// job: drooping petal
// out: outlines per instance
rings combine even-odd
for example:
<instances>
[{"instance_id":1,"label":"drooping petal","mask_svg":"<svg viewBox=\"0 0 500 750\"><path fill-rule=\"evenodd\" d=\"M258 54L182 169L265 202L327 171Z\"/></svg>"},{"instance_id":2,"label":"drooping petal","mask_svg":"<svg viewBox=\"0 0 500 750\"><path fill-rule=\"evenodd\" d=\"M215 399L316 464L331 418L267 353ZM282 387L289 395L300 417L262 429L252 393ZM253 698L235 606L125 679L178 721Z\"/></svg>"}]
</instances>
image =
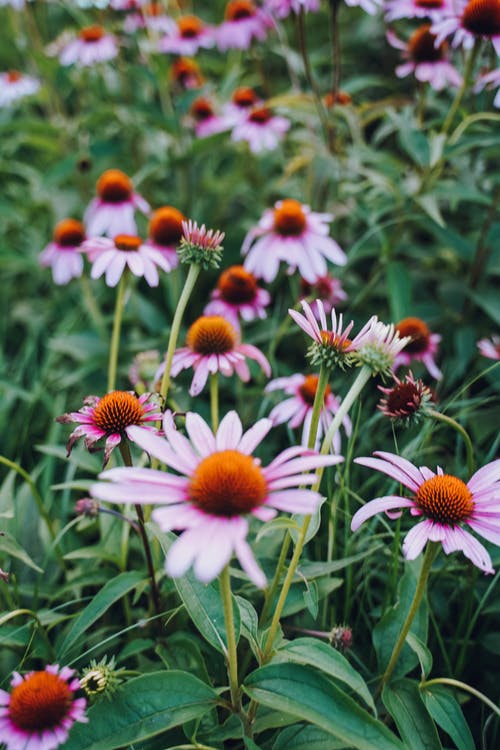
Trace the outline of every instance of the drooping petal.
<instances>
[{"instance_id":1,"label":"drooping petal","mask_svg":"<svg viewBox=\"0 0 500 750\"><path fill-rule=\"evenodd\" d=\"M383 458L361 457L354 459L355 463L371 468L384 473L402 484L411 490L416 492L422 481L417 468L404 459L398 460L400 457L394 454L378 452L376 455L381 455ZM387 460L389 456L391 460Z\"/></svg>"},{"instance_id":2,"label":"drooping petal","mask_svg":"<svg viewBox=\"0 0 500 750\"><path fill-rule=\"evenodd\" d=\"M406 507L410 507L414 504L413 500L399 496L385 496L374 499L368 502L355 513L352 519L351 526L351 530L354 532L367 520L380 512L385 512Z\"/></svg>"},{"instance_id":3,"label":"drooping petal","mask_svg":"<svg viewBox=\"0 0 500 750\"><path fill-rule=\"evenodd\" d=\"M470 534L458 526L449 529L446 538L442 541L443 549L446 554L456 551L460 551L479 568L489 575L494 573L490 556L484 546Z\"/></svg>"},{"instance_id":4,"label":"drooping petal","mask_svg":"<svg viewBox=\"0 0 500 750\"><path fill-rule=\"evenodd\" d=\"M432 532L433 522L428 519L426 519L412 528L408 533L403 544L403 553L406 559L413 560L421 553Z\"/></svg>"},{"instance_id":5,"label":"drooping petal","mask_svg":"<svg viewBox=\"0 0 500 750\"><path fill-rule=\"evenodd\" d=\"M289 490L273 492L269 495L267 503L270 506L285 512L303 514L310 514L314 513L322 501L322 497L319 493L304 489L287 489Z\"/></svg>"},{"instance_id":6,"label":"drooping petal","mask_svg":"<svg viewBox=\"0 0 500 750\"><path fill-rule=\"evenodd\" d=\"M250 547L245 539L239 539L235 545L235 552L242 568L257 588L265 588L267 581L263 572L257 563L252 551Z\"/></svg>"}]
</instances>

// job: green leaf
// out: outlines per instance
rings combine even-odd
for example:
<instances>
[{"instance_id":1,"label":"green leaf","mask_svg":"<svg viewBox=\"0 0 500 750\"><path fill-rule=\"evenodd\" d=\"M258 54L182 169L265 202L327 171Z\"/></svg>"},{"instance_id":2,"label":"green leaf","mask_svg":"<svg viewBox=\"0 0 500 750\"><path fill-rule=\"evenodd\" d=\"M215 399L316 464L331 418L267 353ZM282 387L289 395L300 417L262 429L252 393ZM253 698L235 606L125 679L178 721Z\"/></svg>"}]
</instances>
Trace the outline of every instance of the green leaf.
<instances>
[{"instance_id":1,"label":"green leaf","mask_svg":"<svg viewBox=\"0 0 500 750\"><path fill-rule=\"evenodd\" d=\"M245 681L244 688L251 698L263 704L296 716L300 720L309 722L328 732L348 745L361 750L404 750L401 742L380 722L363 709L326 677L307 666L286 663L284 664L270 664L255 671Z\"/></svg>"},{"instance_id":2,"label":"green leaf","mask_svg":"<svg viewBox=\"0 0 500 750\"><path fill-rule=\"evenodd\" d=\"M425 644L413 633L409 632L406 638L406 642L417 656L421 667L423 677L425 677L431 672L433 660L431 653Z\"/></svg>"},{"instance_id":3,"label":"green leaf","mask_svg":"<svg viewBox=\"0 0 500 750\"><path fill-rule=\"evenodd\" d=\"M381 549L382 545L372 545L369 549L357 554L330 562L321 562L301 561L298 571L308 580L319 577L331 575L331 573L336 572L364 559Z\"/></svg>"},{"instance_id":4,"label":"green leaf","mask_svg":"<svg viewBox=\"0 0 500 750\"><path fill-rule=\"evenodd\" d=\"M121 687L113 698L112 709L107 701L100 702L88 710L89 724L75 724L65 746L65 750L115 750L154 736L169 729L201 716L213 708L217 699L216 692L197 678L185 672L174 670L146 674L131 680Z\"/></svg>"},{"instance_id":5,"label":"green leaf","mask_svg":"<svg viewBox=\"0 0 500 750\"><path fill-rule=\"evenodd\" d=\"M242 597L236 596L235 599L239 608L241 624L241 634L248 640L253 653L260 661L261 655L261 651L259 646L258 625L258 615L252 604L247 600Z\"/></svg>"},{"instance_id":6,"label":"green leaf","mask_svg":"<svg viewBox=\"0 0 500 750\"><path fill-rule=\"evenodd\" d=\"M276 653L273 662L284 660L302 664L307 664L316 668L347 685L364 700L367 705L375 712L375 707L369 690L364 680L343 655L331 646L316 639L307 637L302 637L288 643Z\"/></svg>"},{"instance_id":7,"label":"green leaf","mask_svg":"<svg viewBox=\"0 0 500 750\"><path fill-rule=\"evenodd\" d=\"M347 747L344 742L336 740L328 733L314 726L295 725L291 727L288 727L279 734L271 750L343 750Z\"/></svg>"},{"instance_id":8,"label":"green leaf","mask_svg":"<svg viewBox=\"0 0 500 750\"><path fill-rule=\"evenodd\" d=\"M71 627L59 649L58 657L62 659L81 637L109 608L113 604L138 585L143 580L143 576L137 572L133 571L119 574L113 580L108 581L81 613L74 620Z\"/></svg>"},{"instance_id":9,"label":"green leaf","mask_svg":"<svg viewBox=\"0 0 500 750\"><path fill-rule=\"evenodd\" d=\"M18 543L15 539L5 532L4 534L0 535L0 552L2 552L9 556L17 558L26 565L40 573L44 572L32 559L29 555Z\"/></svg>"},{"instance_id":10,"label":"green leaf","mask_svg":"<svg viewBox=\"0 0 500 750\"><path fill-rule=\"evenodd\" d=\"M410 315L412 308L412 284L407 265L400 262L390 262L387 266L386 271L387 283L391 316L391 321L396 322Z\"/></svg>"},{"instance_id":11,"label":"green leaf","mask_svg":"<svg viewBox=\"0 0 500 750\"><path fill-rule=\"evenodd\" d=\"M383 703L394 720L406 746L414 750L442 750L442 746L434 723L421 697L417 682L404 678L385 687L382 694Z\"/></svg>"},{"instance_id":12,"label":"green leaf","mask_svg":"<svg viewBox=\"0 0 500 750\"><path fill-rule=\"evenodd\" d=\"M426 136L422 131L403 126L398 131L398 139L403 149L410 158L420 167L427 166L430 161L430 147Z\"/></svg>"},{"instance_id":13,"label":"green leaf","mask_svg":"<svg viewBox=\"0 0 500 750\"><path fill-rule=\"evenodd\" d=\"M481 309L498 325L500 325L500 301L498 291L499 290L491 288L478 291L479 292L473 292L469 290L468 294Z\"/></svg>"},{"instance_id":14,"label":"green leaf","mask_svg":"<svg viewBox=\"0 0 500 750\"><path fill-rule=\"evenodd\" d=\"M430 688L426 688L421 691L422 698L425 704L427 709L435 721L450 737L456 746L457 750L475 750L475 745L473 737L465 719L460 705L450 691L445 687L441 685L434 685Z\"/></svg>"}]
</instances>

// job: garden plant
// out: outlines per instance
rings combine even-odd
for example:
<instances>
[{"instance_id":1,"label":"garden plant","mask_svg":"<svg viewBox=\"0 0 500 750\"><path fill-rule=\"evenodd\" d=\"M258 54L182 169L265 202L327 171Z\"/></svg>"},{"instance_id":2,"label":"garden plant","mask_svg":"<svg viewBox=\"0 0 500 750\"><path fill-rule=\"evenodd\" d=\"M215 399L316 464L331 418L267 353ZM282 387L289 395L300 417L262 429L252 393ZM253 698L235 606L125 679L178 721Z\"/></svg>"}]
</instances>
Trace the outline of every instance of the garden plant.
<instances>
[{"instance_id":1,"label":"garden plant","mask_svg":"<svg viewBox=\"0 0 500 750\"><path fill-rule=\"evenodd\" d=\"M0 0L0 259L2 274L0 509L0 750L494 750L499 747L500 563L500 169L500 0Z\"/></svg>"}]
</instances>

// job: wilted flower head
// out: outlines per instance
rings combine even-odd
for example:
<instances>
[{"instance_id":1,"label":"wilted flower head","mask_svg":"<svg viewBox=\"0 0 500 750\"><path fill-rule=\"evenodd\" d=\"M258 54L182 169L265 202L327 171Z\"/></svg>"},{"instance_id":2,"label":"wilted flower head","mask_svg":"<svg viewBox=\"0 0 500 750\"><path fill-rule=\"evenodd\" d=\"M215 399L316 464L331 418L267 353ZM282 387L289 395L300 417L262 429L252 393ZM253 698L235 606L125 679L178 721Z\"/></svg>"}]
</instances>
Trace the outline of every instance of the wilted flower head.
<instances>
[{"instance_id":1,"label":"wilted flower head","mask_svg":"<svg viewBox=\"0 0 500 750\"><path fill-rule=\"evenodd\" d=\"M99 505L97 501L92 498L86 497L78 500L75 504L75 511L77 515L82 515L90 518L94 518L98 516L99 512Z\"/></svg>"},{"instance_id":2,"label":"wilted flower head","mask_svg":"<svg viewBox=\"0 0 500 750\"><path fill-rule=\"evenodd\" d=\"M417 422L428 414L431 403L435 400L431 391L420 379L415 380L411 370L402 381L394 375L394 384L390 387L377 386L385 396L376 407L385 415L406 424Z\"/></svg>"},{"instance_id":3,"label":"wilted flower head","mask_svg":"<svg viewBox=\"0 0 500 750\"><path fill-rule=\"evenodd\" d=\"M71 728L75 722L88 722L85 715L86 699L75 697L81 686L79 680L74 677L75 671L66 666L61 668L57 665L47 665L44 670L27 672L24 676L14 671L11 683L11 693L0 689L0 738L6 750L53 750L66 743Z\"/></svg>"},{"instance_id":4,"label":"wilted flower head","mask_svg":"<svg viewBox=\"0 0 500 750\"><path fill-rule=\"evenodd\" d=\"M334 648L342 653L344 653L352 647L353 637L351 627L345 625L334 626L329 635L329 642Z\"/></svg>"},{"instance_id":5,"label":"wilted flower head","mask_svg":"<svg viewBox=\"0 0 500 750\"><path fill-rule=\"evenodd\" d=\"M156 427L150 423L161 421L163 415L156 402L147 403L152 397L152 393L146 393L138 398L133 392L125 391L113 391L102 397L89 396L84 399L84 405L79 411L67 413L56 418L59 423L75 423L79 425L71 434L67 444L67 455L69 456L74 445L80 438L84 436L85 447L92 452L101 449L95 445L101 438L105 439L103 466L107 463L113 449L125 438L130 438L129 431L132 425L139 426L143 429L156 431Z\"/></svg>"},{"instance_id":6,"label":"wilted flower head","mask_svg":"<svg viewBox=\"0 0 500 750\"><path fill-rule=\"evenodd\" d=\"M223 248L221 244L225 236L224 232L212 229L208 230L204 223L200 228L195 220L182 221L182 226L183 234L178 252L181 262L188 264L194 263L205 269L212 268L218 268L222 257Z\"/></svg>"}]
</instances>

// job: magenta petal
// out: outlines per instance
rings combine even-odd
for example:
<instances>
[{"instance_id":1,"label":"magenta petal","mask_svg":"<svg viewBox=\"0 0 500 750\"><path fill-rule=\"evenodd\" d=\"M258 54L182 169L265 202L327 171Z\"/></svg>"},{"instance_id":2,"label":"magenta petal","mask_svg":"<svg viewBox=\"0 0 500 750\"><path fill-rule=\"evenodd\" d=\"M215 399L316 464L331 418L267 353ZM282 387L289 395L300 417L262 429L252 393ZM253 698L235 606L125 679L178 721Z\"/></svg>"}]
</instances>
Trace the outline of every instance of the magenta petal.
<instances>
[{"instance_id":1,"label":"magenta petal","mask_svg":"<svg viewBox=\"0 0 500 750\"><path fill-rule=\"evenodd\" d=\"M362 457L354 459L355 463L371 468L384 473L402 484L411 490L416 492L422 481L417 468L410 464L413 470L411 474L405 470L405 464L403 459L396 465L391 461L385 460L386 455L394 459L399 459L396 455L384 453L384 460L378 458ZM379 453L376 455L383 455Z\"/></svg>"},{"instance_id":2,"label":"magenta petal","mask_svg":"<svg viewBox=\"0 0 500 750\"><path fill-rule=\"evenodd\" d=\"M415 503L410 499L398 496L383 496L368 502L355 513L352 519L351 526L351 530L354 532L368 519L380 512L407 507L410 507Z\"/></svg>"},{"instance_id":3,"label":"magenta petal","mask_svg":"<svg viewBox=\"0 0 500 750\"><path fill-rule=\"evenodd\" d=\"M447 535L443 542L443 549L446 554L455 551L462 551L465 556L472 561L472 563L489 575L494 573L490 557L483 545L470 534L457 526L448 530Z\"/></svg>"},{"instance_id":4,"label":"magenta petal","mask_svg":"<svg viewBox=\"0 0 500 750\"><path fill-rule=\"evenodd\" d=\"M429 539L432 528L432 521L426 519L412 528L408 533L403 544L403 553L407 560L414 560L422 551L426 543Z\"/></svg>"},{"instance_id":5,"label":"magenta petal","mask_svg":"<svg viewBox=\"0 0 500 750\"><path fill-rule=\"evenodd\" d=\"M484 489L490 485L500 481L500 459L499 459L489 463L474 473L467 484L470 491L474 493Z\"/></svg>"},{"instance_id":6,"label":"magenta petal","mask_svg":"<svg viewBox=\"0 0 500 750\"><path fill-rule=\"evenodd\" d=\"M257 563L250 547L244 538L235 543L235 552L242 568L257 588L265 588L267 581L263 572Z\"/></svg>"}]
</instances>

